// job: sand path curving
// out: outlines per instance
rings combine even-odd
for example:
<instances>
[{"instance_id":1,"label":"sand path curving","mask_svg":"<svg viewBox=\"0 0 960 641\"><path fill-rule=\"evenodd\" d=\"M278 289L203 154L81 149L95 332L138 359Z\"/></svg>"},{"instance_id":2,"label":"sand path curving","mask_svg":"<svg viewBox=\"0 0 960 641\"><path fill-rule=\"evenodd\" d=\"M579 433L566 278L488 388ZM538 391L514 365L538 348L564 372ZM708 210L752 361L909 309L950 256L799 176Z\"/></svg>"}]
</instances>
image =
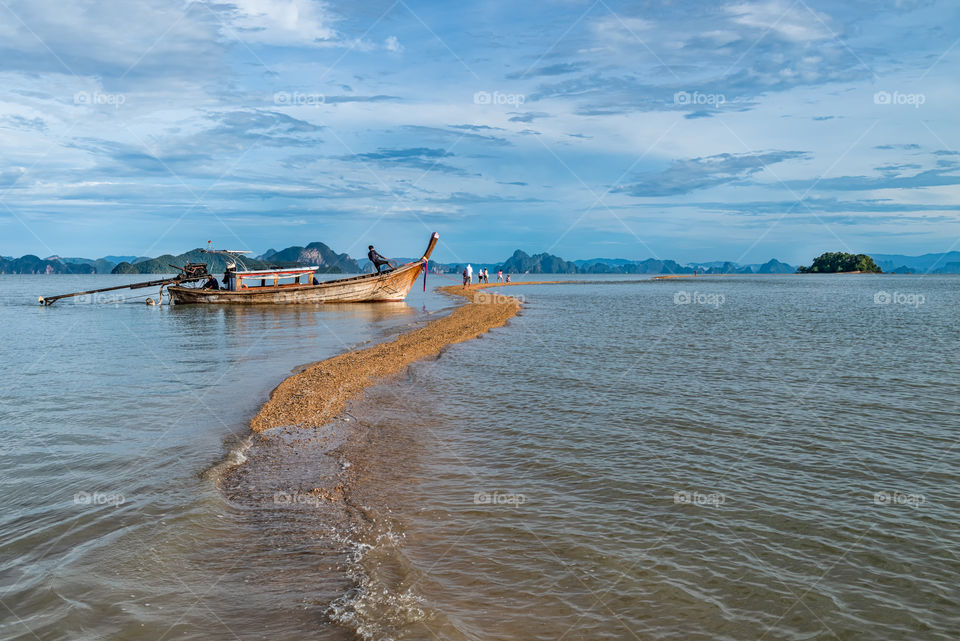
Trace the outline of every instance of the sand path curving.
<instances>
[{"instance_id":1,"label":"sand path curving","mask_svg":"<svg viewBox=\"0 0 960 641\"><path fill-rule=\"evenodd\" d=\"M347 403L361 394L364 389L393 374L400 372L411 363L438 354L446 346L475 338L492 329L502 326L521 309L522 303L514 297L483 291L489 288L525 285L554 284L568 284L572 281L529 281L523 282L439 287L440 292L465 297L469 301L446 316L430 322L425 326L403 334L391 341L336 356L314 364L286 379L272 391L269 399L250 422L252 431L261 432L276 427L321 426L345 409Z\"/></svg>"}]
</instances>

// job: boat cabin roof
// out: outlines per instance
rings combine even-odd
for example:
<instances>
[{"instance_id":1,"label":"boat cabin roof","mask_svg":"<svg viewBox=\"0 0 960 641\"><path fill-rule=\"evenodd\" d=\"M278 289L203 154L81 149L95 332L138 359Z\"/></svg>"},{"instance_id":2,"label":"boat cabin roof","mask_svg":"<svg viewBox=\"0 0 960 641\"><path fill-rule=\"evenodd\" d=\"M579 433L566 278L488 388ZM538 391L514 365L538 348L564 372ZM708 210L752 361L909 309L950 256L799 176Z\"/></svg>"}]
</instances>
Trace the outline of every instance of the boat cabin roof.
<instances>
[{"instance_id":1,"label":"boat cabin roof","mask_svg":"<svg viewBox=\"0 0 960 641\"><path fill-rule=\"evenodd\" d=\"M307 267L288 268L264 270L234 271L234 275L245 277L271 276L278 275L296 275L312 273L319 269L319 266L305 266Z\"/></svg>"}]
</instances>

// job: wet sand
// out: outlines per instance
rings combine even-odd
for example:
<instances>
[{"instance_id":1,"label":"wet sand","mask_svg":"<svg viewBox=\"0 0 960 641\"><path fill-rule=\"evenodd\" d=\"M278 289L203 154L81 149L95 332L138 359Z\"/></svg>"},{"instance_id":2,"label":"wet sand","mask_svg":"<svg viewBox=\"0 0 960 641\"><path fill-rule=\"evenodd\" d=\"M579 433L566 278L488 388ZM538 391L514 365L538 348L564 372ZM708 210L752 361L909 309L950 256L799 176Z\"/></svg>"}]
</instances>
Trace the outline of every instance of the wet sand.
<instances>
[{"instance_id":1,"label":"wet sand","mask_svg":"<svg viewBox=\"0 0 960 641\"><path fill-rule=\"evenodd\" d=\"M316 363L288 378L280 384L250 423L252 430L259 433L277 427L314 427L323 425L342 412L349 401L359 396L364 389L391 375L398 373L411 363L440 353L446 346L475 338L494 328L501 327L521 309L522 302L516 298L485 290L492 288L522 285L568 284L572 281L529 281L510 283L475 284L465 287L456 285L438 288L441 292L466 298L469 302L455 310L449 315L431 322L423 327L406 333L391 341L360 350L350 352Z\"/></svg>"}]
</instances>

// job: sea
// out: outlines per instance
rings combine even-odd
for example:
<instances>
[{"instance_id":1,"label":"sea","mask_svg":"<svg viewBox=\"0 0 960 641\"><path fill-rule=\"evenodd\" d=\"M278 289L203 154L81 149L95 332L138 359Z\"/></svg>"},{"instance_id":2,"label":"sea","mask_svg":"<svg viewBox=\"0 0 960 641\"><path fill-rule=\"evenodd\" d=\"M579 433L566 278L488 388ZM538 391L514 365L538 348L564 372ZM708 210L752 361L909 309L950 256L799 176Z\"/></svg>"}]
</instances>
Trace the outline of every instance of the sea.
<instances>
[{"instance_id":1,"label":"sea","mask_svg":"<svg viewBox=\"0 0 960 641\"><path fill-rule=\"evenodd\" d=\"M960 628L960 354L960 277L945 275L731 275L659 280L629 276L548 277L589 281L503 288L525 302L518 317L477 339L453 345L371 389L328 424L250 434L248 422L279 382L312 362L383 341L447 313L462 301L433 290L448 279L433 275L401 304L265 307L144 305L148 290L91 296L40 307L37 297L129 282L130 275L0 276L3 382L0 412L0 639L19 640L551 640L650 639L759 641L956 639Z\"/></svg>"}]
</instances>

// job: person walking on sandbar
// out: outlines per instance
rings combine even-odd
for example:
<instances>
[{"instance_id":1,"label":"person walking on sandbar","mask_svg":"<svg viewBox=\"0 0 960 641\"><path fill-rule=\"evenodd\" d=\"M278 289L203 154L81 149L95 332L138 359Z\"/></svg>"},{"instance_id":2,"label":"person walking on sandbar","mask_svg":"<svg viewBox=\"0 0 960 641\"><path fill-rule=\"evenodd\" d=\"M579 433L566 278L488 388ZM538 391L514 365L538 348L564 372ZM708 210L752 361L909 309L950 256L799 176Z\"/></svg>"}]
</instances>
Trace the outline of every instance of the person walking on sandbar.
<instances>
[{"instance_id":1,"label":"person walking on sandbar","mask_svg":"<svg viewBox=\"0 0 960 641\"><path fill-rule=\"evenodd\" d=\"M373 245L368 246L368 258L376 268L378 274L381 273L381 268L384 264L393 269L394 265L387 259L381 255L375 250Z\"/></svg>"}]
</instances>

